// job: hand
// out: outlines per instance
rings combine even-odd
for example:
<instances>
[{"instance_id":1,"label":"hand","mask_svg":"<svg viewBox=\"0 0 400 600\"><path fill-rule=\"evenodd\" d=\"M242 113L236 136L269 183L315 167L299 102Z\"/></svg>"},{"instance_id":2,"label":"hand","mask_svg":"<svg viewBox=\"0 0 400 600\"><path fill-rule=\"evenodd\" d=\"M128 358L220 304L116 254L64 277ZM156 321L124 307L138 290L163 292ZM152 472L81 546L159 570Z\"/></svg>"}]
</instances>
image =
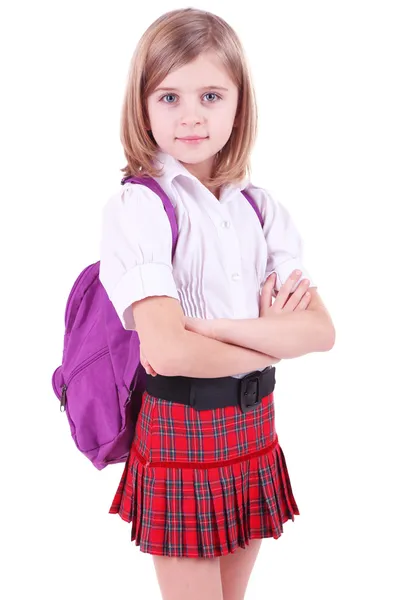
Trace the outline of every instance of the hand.
<instances>
[{"instance_id":1,"label":"hand","mask_svg":"<svg viewBox=\"0 0 400 600\"><path fill-rule=\"evenodd\" d=\"M157 376L157 374L148 361L143 352L141 346L140 347L140 361L145 370L148 375Z\"/></svg>"},{"instance_id":2,"label":"hand","mask_svg":"<svg viewBox=\"0 0 400 600\"><path fill-rule=\"evenodd\" d=\"M260 317L264 317L271 313L279 314L283 312L292 312L306 309L310 303L311 297L310 295L307 296L310 281L306 279L301 282L293 293L291 293L294 284L298 281L301 276L301 272L297 275L294 270L276 295L274 303L272 303L273 290L276 280L276 274L272 273L267 279L262 290L260 305Z\"/></svg>"}]
</instances>

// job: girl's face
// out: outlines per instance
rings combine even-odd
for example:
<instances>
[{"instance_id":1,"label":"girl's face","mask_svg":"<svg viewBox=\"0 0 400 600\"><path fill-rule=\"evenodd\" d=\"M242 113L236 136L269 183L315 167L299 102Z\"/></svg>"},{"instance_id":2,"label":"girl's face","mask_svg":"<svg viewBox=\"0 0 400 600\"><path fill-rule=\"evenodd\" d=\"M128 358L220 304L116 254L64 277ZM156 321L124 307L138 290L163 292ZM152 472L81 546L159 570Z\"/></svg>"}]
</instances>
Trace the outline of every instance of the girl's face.
<instances>
[{"instance_id":1,"label":"girl's face","mask_svg":"<svg viewBox=\"0 0 400 600\"><path fill-rule=\"evenodd\" d=\"M154 138L160 149L176 158L193 174L200 179L210 176L214 155L223 148L229 139L234 123L238 100L238 90L223 66L217 58L206 52L199 56L192 62L168 74L153 93L148 97L147 104L151 130ZM200 139L190 141L188 137Z\"/></svg>"}]
</instances>

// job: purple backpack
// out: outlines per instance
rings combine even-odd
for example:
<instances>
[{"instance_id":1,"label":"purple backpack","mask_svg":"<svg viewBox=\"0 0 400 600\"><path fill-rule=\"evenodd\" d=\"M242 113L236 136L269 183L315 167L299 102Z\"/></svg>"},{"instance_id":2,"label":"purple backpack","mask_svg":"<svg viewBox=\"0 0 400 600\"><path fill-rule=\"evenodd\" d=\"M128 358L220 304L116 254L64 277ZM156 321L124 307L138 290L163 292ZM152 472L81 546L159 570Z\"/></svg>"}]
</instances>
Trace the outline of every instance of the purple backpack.
<instances>
[{"instance_id":1,"label":"purple backpack","mask_svg":"<svg viewBox=\"0 0 400 600\"><path fill-rule=\"evenodd\" d=\"M68 298L65 313L65 328L62 364L54 372L52 378L53 389L60 402L60 410L66 412L73 438L78 449L100 470L109 464L125 462L128 457L145 388L145 372L140 362L140 344L137 332L125 329L99 278L100 261L85 268L75 281ZM129 182L147 186L160 197L170 222L172 233L172 259L175 252L178 235L178 227L173 206L164 191L153 178L126 177L121 183ZM262 225L263 221L259 210L253 199L243 190L244 195L254 209Z\"/></svg>"}]
</instances>

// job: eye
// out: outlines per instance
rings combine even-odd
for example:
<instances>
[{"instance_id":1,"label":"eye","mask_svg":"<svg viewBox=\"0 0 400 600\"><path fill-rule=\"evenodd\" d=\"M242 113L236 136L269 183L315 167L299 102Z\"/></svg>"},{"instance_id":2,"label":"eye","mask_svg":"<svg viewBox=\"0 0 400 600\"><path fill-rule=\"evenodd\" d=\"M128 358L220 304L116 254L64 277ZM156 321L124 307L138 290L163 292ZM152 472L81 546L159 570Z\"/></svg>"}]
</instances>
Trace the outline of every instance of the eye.
<instances>
[{"instance_id":1,"label":"eye","mask_svg":"<svg viewBox=\"0 0 400 600\"><path fill-rule=\"evenodd\" d=\"M216 102L217 99L221 99L221 95L220 97L218 94L211 92L208 93L203 96L206 97L214 97L210 99L210 102Z\"/></svg>"},{"instance_id":2,"label":"eye","mask_svg":"<svg viewBox=\"0 0 400 600\"><path fill-rule=\"evenodd\" d=\"M160 100L165 101L165 103L174 103L170 101L164 99L173 99L177 97L173 94L167 94L163 96L162 96Z\"/></svg>"}]
</instances>

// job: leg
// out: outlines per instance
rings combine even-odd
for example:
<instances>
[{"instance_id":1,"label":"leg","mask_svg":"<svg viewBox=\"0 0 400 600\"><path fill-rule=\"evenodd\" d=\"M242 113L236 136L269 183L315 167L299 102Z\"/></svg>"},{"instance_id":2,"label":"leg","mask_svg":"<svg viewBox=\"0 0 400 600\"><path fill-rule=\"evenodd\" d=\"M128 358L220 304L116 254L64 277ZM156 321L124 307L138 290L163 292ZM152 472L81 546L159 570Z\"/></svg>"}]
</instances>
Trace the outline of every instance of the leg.
<instances>
[{"instance_id":1,"label":"leg","mask_svg":"<svg viewBox=\"0 0 400 600\"><path fill-rule=\"evenodd\" d=\"M223 600L244 600L246 590L251 573L263 539L251 539L248 546L245 549L239 548L233 553L226 555L220 557L220 564L221 578L223 590Z\"/></svg>"},{"instance_id":2,"label":"leg","mask_svg":"<svg viewBox=\"0 0 400 600\"><path fill-rule=\"evenodd\" d=\"M163 600L223 600L219 562L219 557L213 558L196 558L159 556L153 555L153 559L157 577Z\"/></svg>"}]
</instances>

